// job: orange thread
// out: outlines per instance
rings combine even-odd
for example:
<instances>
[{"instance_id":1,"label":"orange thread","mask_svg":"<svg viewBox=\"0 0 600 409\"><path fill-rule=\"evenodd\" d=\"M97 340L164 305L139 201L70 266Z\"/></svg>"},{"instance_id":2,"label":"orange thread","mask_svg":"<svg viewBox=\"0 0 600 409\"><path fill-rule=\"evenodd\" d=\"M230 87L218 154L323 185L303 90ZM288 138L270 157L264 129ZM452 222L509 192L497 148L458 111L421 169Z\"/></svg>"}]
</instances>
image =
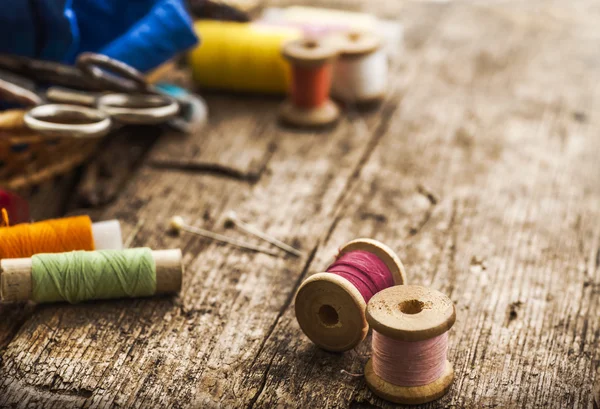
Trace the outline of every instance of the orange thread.
<instances>
[{"instance_id":1,"label":"orange thread","mask_svg":"<svg viewBox=\"0 0 600 409\"><path fill-rule=\"evenodd\" d=\"M331 62L318 67L314 67L292 66L292 73L291 97L294 105L303 108L315 108L320 106L329 99L329 92L331 84L332 66Z\"/></svg>"},{"instance_id":2,"label":"orange thread","mask_svg":"<svg viewBox=\"0 0 600 409\"><path fill-rule=\"evenodd\" d=\"M94 250L95 246L92 231L92 222L88 215L67 218L50 220L28 224L20 224L10 227L0 228L0 259L29 257L41 253L57 253L78 250ZM1 214L4 222L5 211Z\"/></svg>"},{"instance_id":3,"label":"orange thread","mask_svg":"<svg viewBox=\"0 0 600 409\"><path fill-rule=\"evenodd\" d=\"M1 211L1 220L0 227L9 227L9 218L7 210L4 208L2 208Z\"/></svg>"}]
</instances>

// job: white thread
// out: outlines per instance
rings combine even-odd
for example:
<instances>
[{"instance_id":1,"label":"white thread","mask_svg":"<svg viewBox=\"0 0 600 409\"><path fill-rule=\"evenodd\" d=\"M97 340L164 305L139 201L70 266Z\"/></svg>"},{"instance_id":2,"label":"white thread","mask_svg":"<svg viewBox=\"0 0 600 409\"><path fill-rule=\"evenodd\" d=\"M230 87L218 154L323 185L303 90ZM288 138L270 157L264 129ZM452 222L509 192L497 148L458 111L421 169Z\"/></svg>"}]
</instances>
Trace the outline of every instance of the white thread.
<instances>
[{"instance_id":1,"label":"white thread","mask_svg":"<svg viewBox=\"0 0 600 409\"><path fill-rule=\"evenodd\" d=\"M388 72L387 61L387 57L383 49L379 48L378 50L363 56L341 56L337 61L334 67L334 72L332 88L332 95L337 98L345 102L358 102L376 99L383 97L386 93Z\"/></svg>"}]
</instances>

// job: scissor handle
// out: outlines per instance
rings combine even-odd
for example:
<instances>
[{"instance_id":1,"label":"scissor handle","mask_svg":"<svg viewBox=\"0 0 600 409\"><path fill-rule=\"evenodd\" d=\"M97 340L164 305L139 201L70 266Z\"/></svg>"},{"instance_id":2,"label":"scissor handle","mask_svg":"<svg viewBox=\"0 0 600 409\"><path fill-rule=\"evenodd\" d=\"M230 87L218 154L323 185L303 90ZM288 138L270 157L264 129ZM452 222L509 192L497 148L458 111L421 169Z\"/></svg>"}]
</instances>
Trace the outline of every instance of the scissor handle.
<instances>
[{"instance_id":1,"label":"scissor handle","mask_svg":"<svg viewBox=\"0 0 600 409\"><path fill-rule=\"evenodd\" d=\"M6 78L0 77L0 99L2 99L14 102L20 103L27 106L35 106L42 103L42 98L37 93Z\"/></svg>"},{"instance_id":2,"label":"scissor handle","mask_svg":"<svg viewBox=\"0 0 600 409\"><path fill-rule=\"evenodd\" d=\"M86 52L79 55L76 62L77 67L91 77L102 86L106 89L124 92L148 92L150 88L142 73L127 64L104 55L95 53Z\"/></svg>"},{"instance_id":3,"label":"scissor handle","mask_svg":"<svg viewBox=\"0 0 600 409\"><path fill-rule=\"evenodd\" d=\"M51 102L57 103L88 106L89 107L94 107L96 103L99 94L75 90L62 87L54 86L47 89L46 94L46 99Z\"/></svg>"},{"instance_id":4,"label":"scissor handle","mask_svg":"<svg viewBox=\"0 0 600 409\"><path fill-rule=\"evenodd\" d=\"M157 124L165 122L178 114L180 108L178 102L174 99L166 95L150 94L135 94L115 93L113 94L106 94L98 97L97 102L98 109L108 114L117 122L125 124Z\"/></svg>"},{"instance_id":5,"label":"scissor handle","mask_svg":"<svg viewBox=\"0 0 600 409\"><path fill-rule=\"evenodd\" d=\"M89 75L85 75L81 70L75 67L52 61L38 60L32 58L14 55L4 54L0 54L0 69L9 71L12 73L24 76L36 82L44 82L52 84L58 84L75 88L92 90L99 89Z\"/></svg>"},{"instance_id":6,"label":"scissor handle","mask_svg":"<svg viewBox=\"0 0 600 409\"><path fill-rule=\"evenodd\" d=\"M31 109L25 114L24 119L25 124L30 128L48 136L63 137L88 138L101 137L108 133L112 124L110 117L105 113L97 109L74 105L58 104L49 104L45 105L40 105Z\"/></svg>"}]
</instances>

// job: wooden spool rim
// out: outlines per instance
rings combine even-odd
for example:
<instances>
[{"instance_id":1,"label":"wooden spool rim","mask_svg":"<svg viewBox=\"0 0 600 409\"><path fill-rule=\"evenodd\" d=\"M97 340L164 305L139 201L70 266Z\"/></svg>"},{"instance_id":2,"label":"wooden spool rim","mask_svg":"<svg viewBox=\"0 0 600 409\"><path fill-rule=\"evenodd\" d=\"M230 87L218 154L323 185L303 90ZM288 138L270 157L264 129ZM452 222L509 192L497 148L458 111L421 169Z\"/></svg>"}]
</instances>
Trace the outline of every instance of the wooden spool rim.
<instances>
[{"instance_id":1,"label":"wooden spool rim","mask_svg":"<svg viewBox=\"0 0 600 409\"><path fill-rule=\"evenodd\" d=\"M296 295L295 302L295 311L297 320L304 333L310 338L313 343L326 350L337 352L353 349L365 338L368 331L368 327L365 316L366 303L358 290L347 280L339 276L328 273L317 273L303 282ZM331 311L334 315L334 321L328 324L324 323L321 315L323 307L327 311Z\"/></svg>"},{"instance_id":2,"label":"wooden spool rim","mask_svg":"<svg viewBox=\"0 0 600 409\"><path fill-rule=\"evenodd\" d=\"M401 261L394 251L392 250L386 245L376 240L367 238L359 238L349 242L340 248L338 258L342 255L354 251L366 251L374 254L385 263L392 275L396 285L402 285L406 283L406 274L405 269Z\"/></svg>"},{"instance_id":3,"label":"wooden spool rim","mask_svg":"<svg viewBox=\"0 0 600 409\"><path fill-rule=\"evenodd\" d=\"M454 304L447 296L438 291L421 286L411 285L389 287L372 297L368 304L366 312L367 321L372 328L383 335L396 339L406 341L420 341L433 338L449 330L455 322L456 316Z\"/></svg>"},{"instance_id":4,"label":"wooden spool rim","mask_svg":"<svg viewBox=\"0 0 600 409\"><path fill-rule=\"evenodd\" d=\"M297 39L284 44L282 50L282 55L294 65L306 67L315 67L320 66L334 59L337 55L338 50L327 41L323 41L319 39Z\"/></svg>"},{"instance_id":5,"label":"wooden spool rim","mask_svg":"<svg viewBox=\"0 0 600 409\"><path fill-rule=\"evenodd\" d=\"M453 368L450 362L446 361L444 372L438 379L431 383L426 385L408 387L395 385L388 382L379 377L373 370L372 359L369 359L364 372L366 381L369 388L377 395L389 401L396 403L413 405L426 403L440 398L447 393L451 386L454 378L454 373Z\"/></svg>"},{"instance_id":6,"label":"wooden spool rim","mask_svg":"<svg viewBox=\"0 0 600 409\"><path fill-rule=\"evenodd\" d=\"M340 113L339 109L333 101L328 100L320 106L318 107L306 109L295 106L290 100L286 100L281 106L279 112L279 117L281 121L290 125L301 127L324 127L333 124L339 119Z\"/></svg>"},{"instance_id":7,"label":"wooden spool rim","mask_svg":"<svg viewBox=\"0 0 600 409\"><path fill-rule=\"evenodd\" d=\"M330 43L334 44L338 47L339 56L342 58L355 58L364 56L372 53L380 49L382 45L381 38L372 33L363 31L350 31L336 35L330 39Z\"/></svg>"}]
</instances>

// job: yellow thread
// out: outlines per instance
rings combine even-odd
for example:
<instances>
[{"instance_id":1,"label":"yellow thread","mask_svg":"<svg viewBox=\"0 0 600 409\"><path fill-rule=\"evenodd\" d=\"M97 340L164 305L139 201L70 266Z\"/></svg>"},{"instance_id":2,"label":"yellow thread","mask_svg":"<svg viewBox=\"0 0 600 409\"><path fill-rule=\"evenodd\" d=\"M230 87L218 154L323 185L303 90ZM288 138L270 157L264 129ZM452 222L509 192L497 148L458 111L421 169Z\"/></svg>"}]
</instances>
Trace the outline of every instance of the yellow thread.
<instances>
[{"instance_id":1,"label":"yellow thread","mask_svg":"<svg viewBox=\"0 0 600 409\"><path fill-rule=\"evenodd\" d=\"M281 49L284 43L301 37L301 31L294 28L262 26L250 23L244 23L209 21L200 21L195 23L195 29L201 39L201 45L190 53L189 59L194 79L200 86L235 91L281 94L287 91L291 78L290 67L281 55Z\"/></svg>"}]
</instances>

